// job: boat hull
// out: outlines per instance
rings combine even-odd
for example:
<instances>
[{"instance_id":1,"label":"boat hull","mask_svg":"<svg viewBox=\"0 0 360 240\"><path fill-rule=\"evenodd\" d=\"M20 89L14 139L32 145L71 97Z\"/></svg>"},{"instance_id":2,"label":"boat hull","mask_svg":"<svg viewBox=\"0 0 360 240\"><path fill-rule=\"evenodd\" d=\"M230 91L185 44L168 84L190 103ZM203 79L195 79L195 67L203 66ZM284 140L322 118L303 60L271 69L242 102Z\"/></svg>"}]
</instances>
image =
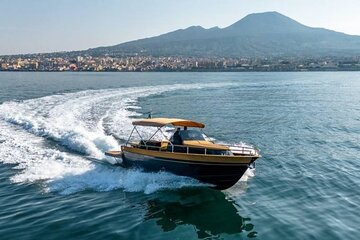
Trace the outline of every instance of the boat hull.
<instances>
[{"instance_id":1,"label":"boat hull","mask_svg":"<svg viewBox=\"0 0 360 240\"><path fill-rule=\"evenodd\" d=\"M167 171L182 176L192 177L204 183L211 184L214 188L222 190L233 186L242 176L249 167L249 164L243 163L235 164L237 163L223 163L209 162L207 163L203 162L174 160L174 159L148 155L131 152L122 151L123 167L131 167L140 168L146 171L156 172L161 171Z\"/></svg>"}]
</instances>

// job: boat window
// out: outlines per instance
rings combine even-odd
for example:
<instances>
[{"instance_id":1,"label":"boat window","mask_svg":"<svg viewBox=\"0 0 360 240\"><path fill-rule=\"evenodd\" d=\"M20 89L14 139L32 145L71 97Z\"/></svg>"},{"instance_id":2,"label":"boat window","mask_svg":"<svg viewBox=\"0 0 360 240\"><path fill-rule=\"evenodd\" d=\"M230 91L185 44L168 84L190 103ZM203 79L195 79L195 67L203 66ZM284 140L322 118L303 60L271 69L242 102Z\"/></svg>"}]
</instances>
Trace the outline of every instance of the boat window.
<instances>
[{"instance_id":1,"label":"boat window","mask_svg":"<svg viewBox=\"0 0 360 240\"><path fill-rule=\"evenodd\" d=\"M192 129L190 130L184 130L180 131L180 136L183 141L188 140L205 140L204 136L203 135L200 131Z\"/></svg>"}]
</instances>

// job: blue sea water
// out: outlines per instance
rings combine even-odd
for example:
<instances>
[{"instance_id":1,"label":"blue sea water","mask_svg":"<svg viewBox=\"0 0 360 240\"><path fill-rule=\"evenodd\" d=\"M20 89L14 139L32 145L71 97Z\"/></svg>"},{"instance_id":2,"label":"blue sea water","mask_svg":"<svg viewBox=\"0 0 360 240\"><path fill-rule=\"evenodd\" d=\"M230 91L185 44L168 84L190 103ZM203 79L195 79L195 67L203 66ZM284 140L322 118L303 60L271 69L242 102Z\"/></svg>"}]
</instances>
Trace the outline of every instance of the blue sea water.
<instances>
[{"instance_id":1,"label":"blue sea water","mask_svg":"<svg viewBox=\"0 0 360 240\"><path fill-rule=\"evenodd\" d=\"M12 73L0 72L0 239L257 239L360 239L360 234L360 73L352 72L300 73ZM130 132L132 119L144 116L151 110L154 115L195 119L206 123L205 131L219 142L251 144L261 149L262 158L257 161L256 170L248 172L234 187L224 191L209 189L192 179L165 173L144 173L138 170L127 170L112 165L103 154L104 150L119 148Z\"/></svg>"}]
</instances>

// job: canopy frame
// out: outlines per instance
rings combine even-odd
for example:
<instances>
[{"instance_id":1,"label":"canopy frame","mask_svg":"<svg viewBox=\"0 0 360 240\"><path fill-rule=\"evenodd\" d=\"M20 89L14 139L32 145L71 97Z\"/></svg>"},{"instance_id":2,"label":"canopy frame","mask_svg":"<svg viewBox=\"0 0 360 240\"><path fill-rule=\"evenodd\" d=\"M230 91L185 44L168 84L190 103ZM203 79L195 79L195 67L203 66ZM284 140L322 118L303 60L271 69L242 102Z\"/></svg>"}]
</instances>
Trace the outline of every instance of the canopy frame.
<instances>
[{"instance_id":1,"label":"canopy frame","mask_svg":"<svg viewBox=\"0 0 360 240\"><path fill-rule=\"evenodd\" d=\"M173 144L163 131L162 130L161 131L162 127L157 127L157 129L154 134L152 134L150 138L146 140L145 141L139 132L135 124L134 126L127 141L125 145L128 145L135 130L137 132L138 136L139 136L141 141L144 143L145 147L147 147L146 143L152 139L158 132L161 132L164 138L169 142L173 149L174 147L174 145Z\"/></svg>"},{"instance_id":2,"label":"canopy frame","mask_svg":"<svg viewBox=\"0 0 360 240\"><path fill-rule=\"evenodd\" d=\"M198 122L193 121L184 119L168 118L153 118L149 119L142 119L134 121L131 123L135 126L143 126L158 127L162 127L168 125L172 125L176 127L187 127L204 128L205 124Z\"/></svg>"}]
</instances>

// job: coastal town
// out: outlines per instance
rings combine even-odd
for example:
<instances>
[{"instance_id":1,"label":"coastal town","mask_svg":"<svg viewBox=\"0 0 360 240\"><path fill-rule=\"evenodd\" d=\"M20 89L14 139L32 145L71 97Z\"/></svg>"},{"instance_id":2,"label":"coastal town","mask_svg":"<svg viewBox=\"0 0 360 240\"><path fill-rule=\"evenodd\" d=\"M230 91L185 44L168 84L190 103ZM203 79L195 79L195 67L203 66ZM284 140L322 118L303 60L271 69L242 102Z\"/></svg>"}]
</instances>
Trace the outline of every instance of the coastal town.
<instances>
[{"instance_id":1,"label":"coastal town","mask_svg":"<svg viewBox=\"0 0 360 240\"><path fill-rule=\"evenodd\" d=\"M258 58L244 58L200 57L184 57L180 56L166 57L144 56L137 55L120 57L80 55L76 56L63 54L62 56L52 56L48 54L35 54L31 55L26 55L0 56L0 71L48 71L52 72L63 71L89 71L104 72L102 71L129 72L170 71L360 71L360 56L356 57L330 57L308 58L295 57L287 58Z\"/></svg>"}]
</instances>

